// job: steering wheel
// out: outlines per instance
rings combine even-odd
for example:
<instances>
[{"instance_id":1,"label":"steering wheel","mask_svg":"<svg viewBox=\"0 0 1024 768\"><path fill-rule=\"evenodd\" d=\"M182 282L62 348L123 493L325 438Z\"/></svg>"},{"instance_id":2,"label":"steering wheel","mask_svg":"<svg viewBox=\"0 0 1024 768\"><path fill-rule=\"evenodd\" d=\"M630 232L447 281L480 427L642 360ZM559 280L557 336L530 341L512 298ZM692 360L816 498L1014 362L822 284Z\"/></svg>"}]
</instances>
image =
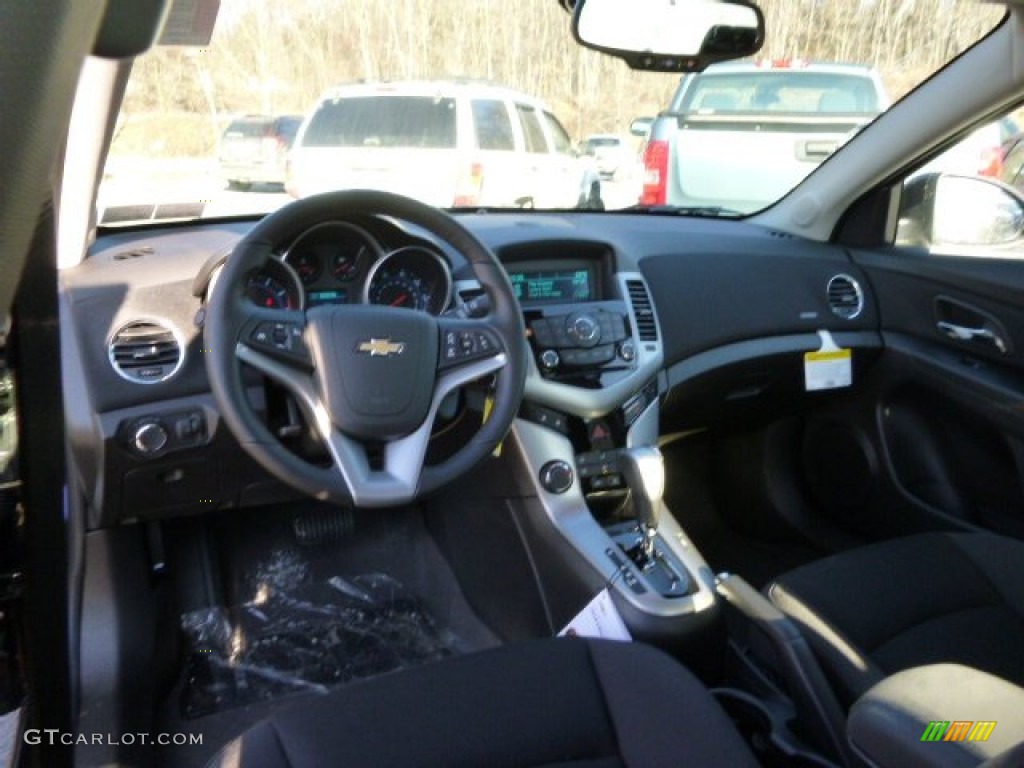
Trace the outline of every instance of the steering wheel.
<instances>
[{"instance_id":1,"label":"steering wheel","mask_svg":"<svg viewBox=\"0 0 1024 768\"><path fill-rule=\"evenodd\" d=\"M234 247L210 293L203 336L210 385L223 419L245 451L277 478L316 498L367 507L384 507L406 503L459 477L492 452L505 436L521 403L527 364L523 321L512 286L493 253L452 217L425 204L387 192L341 190L298 200L268 215ZM348 217L388 216L408 222L447 242L464 256L489 299L490 307L485 317L470 319L438 317L405 308L359 305L322 305L303 311L259 307L245 298L246 279L299 234L319 223ZM241 363L248 364L289 390L326 447L333 466L318 466L300 458L277 440L247 401ZM494 406L475 435L441 464L424 465L433 420L443 399L456 388L492 373L495 377ZM382 454L381 461L372 463L368 450Z\"/></svg>"}]
</instances>

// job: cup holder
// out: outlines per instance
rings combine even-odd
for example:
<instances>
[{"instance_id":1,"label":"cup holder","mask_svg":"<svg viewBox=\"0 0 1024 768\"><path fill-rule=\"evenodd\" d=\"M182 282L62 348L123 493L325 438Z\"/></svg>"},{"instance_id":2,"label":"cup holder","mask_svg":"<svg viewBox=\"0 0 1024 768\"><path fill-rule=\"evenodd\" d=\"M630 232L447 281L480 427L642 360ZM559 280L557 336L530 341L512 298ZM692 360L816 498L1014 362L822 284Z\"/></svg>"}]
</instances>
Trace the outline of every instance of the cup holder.
<instances>
[{"instance_id":1,"label":"cup holder","mask_svg":"<svg viewBox=\"0 0 1024 768\"><path fill-rule=\"evenodd\" d=\"M765 768L839 768L835 764L811 751L793 734L787 724L792 717L791 712L775 711L764 701L742 690L730 688L715 688L712 693Z\"/></svg>"}]
</instances>

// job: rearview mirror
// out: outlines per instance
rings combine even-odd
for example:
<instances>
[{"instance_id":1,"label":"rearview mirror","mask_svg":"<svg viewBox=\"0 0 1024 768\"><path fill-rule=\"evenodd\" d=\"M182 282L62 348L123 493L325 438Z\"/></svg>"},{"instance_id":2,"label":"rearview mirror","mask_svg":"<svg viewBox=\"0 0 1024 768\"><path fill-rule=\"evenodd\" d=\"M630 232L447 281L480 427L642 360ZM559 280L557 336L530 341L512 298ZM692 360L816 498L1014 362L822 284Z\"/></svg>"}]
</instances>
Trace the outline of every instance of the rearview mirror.
<instances>
[{"instance_id":1,"label":"rearview mirror","mask_svg":"<svg viewBox=\"0 0 1024 768\"><path fill-rule=\"evenodd\" d=\"M573 21L573 34L581 45L624 59L632 69L671 72L694 72L703 70L711 63L750 56L760 49L764 41L764 18L758 6L744 0L576 0Z\"/></svg>"},{"instance_id":2,"label":"rearview mirror","mask_svg":"<svg viewBox=\"0 0 1024 768\"><path fill-rule=\"evenodd\" d=\"M630 124L630 133L635 136L646 138L650 133L651 127L654 121L654 117L641 117L633 120Z\"/></svg>"}]
</instances>

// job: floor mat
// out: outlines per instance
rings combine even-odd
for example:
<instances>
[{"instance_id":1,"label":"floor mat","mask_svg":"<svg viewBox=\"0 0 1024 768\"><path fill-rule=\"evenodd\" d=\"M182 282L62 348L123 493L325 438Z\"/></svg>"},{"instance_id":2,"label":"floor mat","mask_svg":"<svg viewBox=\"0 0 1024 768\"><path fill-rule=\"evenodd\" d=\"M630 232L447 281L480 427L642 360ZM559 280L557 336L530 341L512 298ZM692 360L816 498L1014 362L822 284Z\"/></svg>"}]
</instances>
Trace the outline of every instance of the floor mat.
<instances>
[{"instance_id":1,"label":"floor mat","mask_svg":"<svg viewBox=\"0 0 1024 768\"><path fill-rule=\"evenodd\" d=\"M184 716L194 718L241 705L306 691L324 692L334 685L453 655L458 641L448 632L440 630L418 600L400 581L382 572L330 577L323 581L311 581L305 561L285 551L263 565L252 600L228 609L218 608L191 612L182 616L182 627L190 645L182 703Z\"/></svg>"}]
</instances>

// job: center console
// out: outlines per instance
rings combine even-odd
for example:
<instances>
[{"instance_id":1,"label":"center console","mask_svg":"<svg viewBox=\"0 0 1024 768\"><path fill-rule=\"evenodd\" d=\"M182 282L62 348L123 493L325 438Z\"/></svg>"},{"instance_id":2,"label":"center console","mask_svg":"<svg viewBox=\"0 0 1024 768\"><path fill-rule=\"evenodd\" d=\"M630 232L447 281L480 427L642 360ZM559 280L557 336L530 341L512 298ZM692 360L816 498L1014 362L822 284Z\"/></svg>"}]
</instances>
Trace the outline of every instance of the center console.
<instances>
[{"instance_id":1,"label":"center console","mask_svg":"<svg viewBox=\"0 0 1024 768\"><path fill-rule=\"evenodd\" d=\"M500 254L522 308L531 355L524 404L512 430L544 511L558 533L601 577L622 609L647 619L676 618L709 610L715 603L713 574L662 501L663 467L658 444L659 375L663 362L661 335L649 291L641 272L622 270L609 247L583 243L578 247L558 247L556 257L539 249Z\"/></svg>"}]
</instances>

